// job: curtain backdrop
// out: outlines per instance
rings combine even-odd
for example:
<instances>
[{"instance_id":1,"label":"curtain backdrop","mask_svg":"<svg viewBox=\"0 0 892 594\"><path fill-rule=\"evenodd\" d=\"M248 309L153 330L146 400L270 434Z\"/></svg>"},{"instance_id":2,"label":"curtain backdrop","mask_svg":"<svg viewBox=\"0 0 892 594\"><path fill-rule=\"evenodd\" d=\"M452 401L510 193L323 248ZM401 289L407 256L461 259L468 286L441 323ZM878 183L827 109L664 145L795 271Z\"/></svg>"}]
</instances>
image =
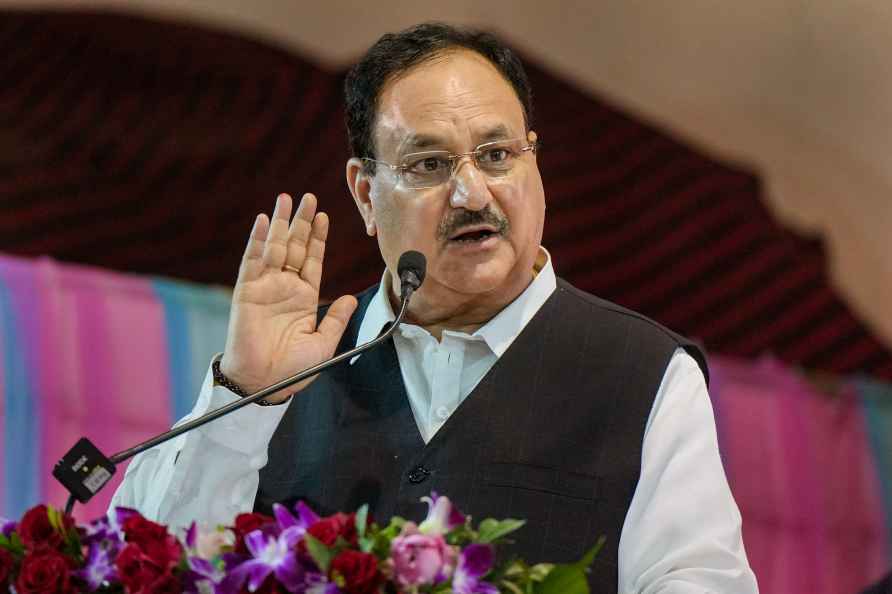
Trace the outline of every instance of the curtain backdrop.
<instances>
[{"instance_id":1,"label":"curtain backdrop","mask_svg":"<svg viewBox=\"0 0 892 594\"><path fill-rule=\"evenodd\" d=\"M0 462L3 466L0 515L17 516L40 500L61 507L67 498L64 490L50 474L54 463L82 436L87 436L108 456L168 428L172 420L188 412L197 393L210 356L223 349L230 294L227 290L59 264L49 259L28 260L0 257L0 340L3 416ZM102 514L124 471L121 467L110 485L87 506L75 508L82 519Z\"/></svg>"},{"instance_id":2,"label":"curtain backdrop","mask_svg":"<svg viewBox=\"0 0 892 594\"><path fill-rule=\"evenodd\" d=\"M82 436L87 436L109 455L163 430L190 409L211 356L223 349L230 294L224 289L61 264L49 259L24 259L0 256L0 514L15 517L39 501L61 506L67 496L50 474L55 461ZM744 539L763 594L854 592L880 577L892 564L892 386L862 377L842 377L803 373L769 358L754 361L712 356L712 395L727 476L744 518ZM102 514L123 473L123 467L109 486L89 504L75 509L81 520Z\"/></svg>"}]
</instances>

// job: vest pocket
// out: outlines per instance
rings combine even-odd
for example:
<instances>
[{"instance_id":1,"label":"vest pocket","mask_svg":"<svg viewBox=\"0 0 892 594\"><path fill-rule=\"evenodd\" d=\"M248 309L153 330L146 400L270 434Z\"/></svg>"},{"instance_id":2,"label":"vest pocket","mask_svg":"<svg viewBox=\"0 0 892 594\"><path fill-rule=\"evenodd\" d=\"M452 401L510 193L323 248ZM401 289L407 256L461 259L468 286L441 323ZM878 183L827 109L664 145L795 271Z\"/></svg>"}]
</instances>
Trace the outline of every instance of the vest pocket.
<instances>
[{"instance_id":1,"label":"vest pocket","mask_svg":"<svg viewBox=\"0 0 892 594\"><path fill-rule=\"evenodd\" d=\"M562 469L517 463L490 463L482 473L480 487L475 491L476 499L481 503L474 517L478 520L488 516L499 518L513 517L525 520L526 526L511 536L517 541L513 552L528 557L531 561L570 562L579 558L604 530L597 520L601 490L599 477L570 472Z\"/></svg>"},{"instance_id":2,"label":"vest pocket","mask_svg":"<svg viewBox=\"0 0 892 594\"><path fill-rule=\"evenodd\" d=\"M577 473L570 472L559 468L536 466L522 463L491 463L486 465L483 471L482 481L489 485L536 491L569 498L587 501L594 501L599 498L600 486L601 482L598 477Z\"/></svg>"}]
</instances>

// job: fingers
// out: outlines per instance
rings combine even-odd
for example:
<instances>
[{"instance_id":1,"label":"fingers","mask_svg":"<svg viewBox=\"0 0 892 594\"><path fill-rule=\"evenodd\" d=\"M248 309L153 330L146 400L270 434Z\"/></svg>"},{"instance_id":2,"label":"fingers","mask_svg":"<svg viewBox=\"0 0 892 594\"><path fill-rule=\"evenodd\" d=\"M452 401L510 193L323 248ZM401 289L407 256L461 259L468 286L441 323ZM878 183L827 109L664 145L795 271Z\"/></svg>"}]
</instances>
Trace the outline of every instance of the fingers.
<instances>
[{"instance_id":1,"label":"fingers","mask_svg":"<svg viewBox=\"0 0 892 594\"><path fill-rule=\"evenodd\" d=\"M323 319L319 324L317 330L321 334L327 339L335 344L339 342L350 318L356 309L358 304L356 298L350 295L340 297L332 303Z\"/></svg>"},{"instance_id":2,"label":"fingers","mask_svg":"<svg viewBox=\"0 0 892 594\"><path fill-rule=\"evenodd\" d=\"M290 227L287 246L286 265L302 271L307 252L308 243L312 235L313 222L316 215L316 198L313 194L307 193L302 198Z\"/></svg>"},{"instance_id":3,"label":"fingers","mask_svg":"<svg viewBox=\"0 0 892 594\"><path fill-rule=\"evenodd\" d=\"M267 235L269 228L269 220L265 214L259 214L256 218L250 234L239 270L238 278L238 282L247 281L259 277L263 270L262 256Z\"/></svg>"},{"instance_id":4,"label":"fingers","mask_svg":"<svg viewBox=\"0 0 892 594\"><path fill-rule=\"evenodd\" d=\"M277 199L276 204L270 223L262 256L263 265L269 269L280 270L285 264L288 249L289 221L291 217L292 201L288 194L280 194Z\"/></svg>"},{"instance_id":5,"label":"fingers","mask_svg":"<svg viewBox=\"0 0 892 594\"><path fill-rule=\"evenodd\" d=\"M321 281L325 248L329 225L329 221L326 213L317 213L313 220L311 231L308 243L306 247L306 253L301 270L301 276L317 291L319 290Z\"/></svg>"},{"instance_id":6,"label":"fingers","mask_svg":"<svg viewBox=\"0 0 892 594\"><path fill-rule=\"evenodd\" d=\"M293 219L289 224L293 199L287 194L279 194L271 220L261 213L255 220L239 271L239 281L252 280L259 277L265 270L280 271L286 266L300 271L300 276L318 291L320 286L325 247L329 225L327 214L316 212L317 200L313 194L308 193L303 196Z\"/></svg>"}]
</instances>

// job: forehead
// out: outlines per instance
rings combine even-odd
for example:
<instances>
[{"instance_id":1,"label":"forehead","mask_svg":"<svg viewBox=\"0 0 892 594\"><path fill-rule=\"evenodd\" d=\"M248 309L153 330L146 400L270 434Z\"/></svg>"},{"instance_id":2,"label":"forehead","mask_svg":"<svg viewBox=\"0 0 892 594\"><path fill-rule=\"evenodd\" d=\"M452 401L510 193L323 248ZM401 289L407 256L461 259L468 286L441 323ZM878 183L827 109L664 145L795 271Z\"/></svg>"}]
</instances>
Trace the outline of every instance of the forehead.
<instances>
[{"instance_id":1,"label":"forehead","mask_svg":"<svg viewBox=\"0 0 892 594\"><path fill-rule=\"evenodd\" d=\"M460 149L456 146L484 142L497 137L524 137L525 123L521 104L511 85L488 60L473 51L457 50L440 55L411 69L406 73L385 85L379 96L374 138L379 155L432 146Z\"/></svg>"}]
</instances>

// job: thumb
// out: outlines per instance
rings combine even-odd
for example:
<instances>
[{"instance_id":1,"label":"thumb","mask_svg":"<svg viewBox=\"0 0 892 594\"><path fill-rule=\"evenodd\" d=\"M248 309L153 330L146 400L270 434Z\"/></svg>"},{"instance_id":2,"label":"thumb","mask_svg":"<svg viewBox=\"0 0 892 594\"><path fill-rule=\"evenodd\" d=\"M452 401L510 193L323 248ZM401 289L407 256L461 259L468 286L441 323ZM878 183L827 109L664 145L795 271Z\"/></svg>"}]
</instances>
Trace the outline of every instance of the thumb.
<instances>
[{"instance_id":1,"label":"thumb","mask_svg":"<svg viewBox=\"0 0 892 594\"><path fill-rule=\"evenodd\" d=\"M335 345L339 342L346 328L348 322L357 307L358 303L355 297L347 295L339 298L331 304L325 316L318 326L317 331L328 341Z\"/></svg>"}]
</instances>

